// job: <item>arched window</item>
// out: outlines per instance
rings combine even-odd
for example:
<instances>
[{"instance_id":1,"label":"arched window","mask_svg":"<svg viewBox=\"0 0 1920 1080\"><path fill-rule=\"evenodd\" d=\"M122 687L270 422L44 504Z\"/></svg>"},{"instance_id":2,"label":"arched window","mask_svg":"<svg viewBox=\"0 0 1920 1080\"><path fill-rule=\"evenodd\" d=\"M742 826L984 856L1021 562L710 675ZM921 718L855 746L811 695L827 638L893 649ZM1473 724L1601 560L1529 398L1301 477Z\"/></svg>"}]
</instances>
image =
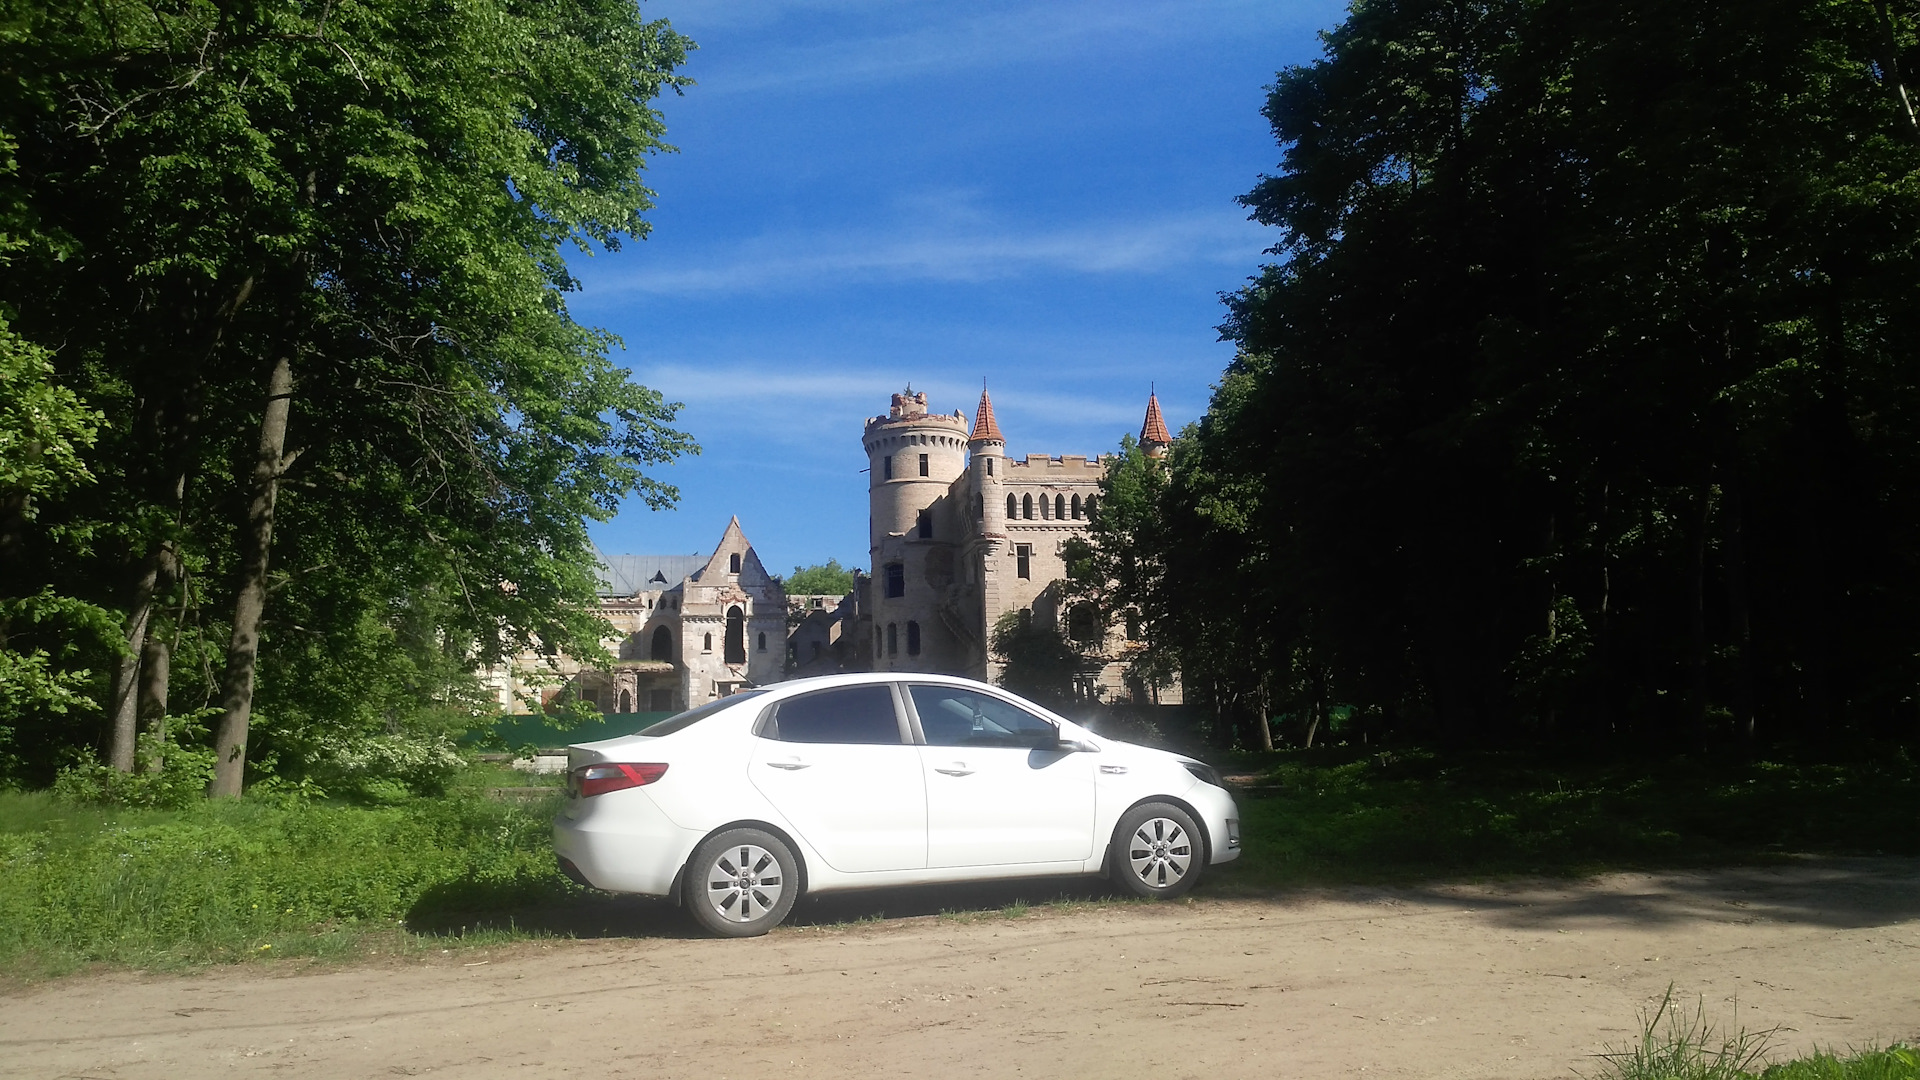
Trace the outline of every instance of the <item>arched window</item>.
<instances>
[{"instance_id":1,"label":"arched window","mask_svg":"<svg viewBox=\"0 0 1920 1080\"><path fill-rule=\"evenodd\" d=\"M898 645L897 624L889 623L886 628L886 634L887 652L889 656L898 654Z\"/></svg>"},{"instance_id":2,"label":"arched window","mask_svg":"<svg viewBox=\"0 0 1920 1080\"><path fill-rule=\"evenodd\" d=\"M976 495L976 520L984 520L984 495Z\"/></svg>"},{"instance_id":3,"label":"arched window","mask_svg":"<svg viewBox=\"0 0 1920 1080\"><path fill-rule=\"evenodd\" d=\"M740 553L731 553L729 563L730 573L737 574L741 572L742 560Z\"/></svg>"},{"instance_id":4,"label":"arched window","mask_svg":"<svg viewBox=\"0 0 1920 1080\"><path fill-rule=\"evenodd\" d=\"M880 627L875 626L875 655L877 659L883 655L882 638L882 632Z\"/></svg>"},{"instance_id":5,"label":"arched window","mask_svg":"<svg viewBox=\"0 0 1920 1080\"><path fill-rule=\"evenodd\" d=\"M921 631L920 624L916 621L909 621L907 625L907 651L909 655L918 656L921 650Z\"/></svg>"},{"instance_id":6,"label":"arched window","mask_svg":"<svg viewBox=\"0 0 1920 1080\"><path fill-rule=\"evenodd\" d=\"M1089 496L1086 503L1086 515L1089 520L1094 519L1096 511L1096 498Z\"/></svg>"},{"instance_id":7,"label":"arched window","mask_svg":"<svg viewBox=\"0 0 1920 1080\"><path fill-rule=\"evenodd\" d=\"M1008 520L1013 520L1018 518L1018 504L1016 495L1010 493L1007 497L1007 506L1006 515Z\"/></svg>"},{"instance_id":8,"label":"arched window","mask_svg":"<svg viewBox=\"0 0 1920 1080\"><path fill-rule=\"evenodd\" d=\"M1081 520L1083 515L1083 507L1081 498L1077 493L1072 497L1071 504L1071 515L1074 520Z\"/></svg>"},{"instance_id":9,"label":"arched window","mask_svg":"<svg viewBox=\"0 0 1920 1080\"><path fill-rule=\"evenodd\" d=\"M703 651L709 654L712 650L712 636L710 632L703 635Z\"/></svg>"},{"instance_id":10,"label":"arched window","mask_svg":"<svg viewBox=\"0 0 1920 1080\"><path fill-rule=\"evenodd\" d=\"M1064 496L1060 495L1056 495L1053 504L1053 517L1058 520L1064 520L1066 516L1066 506Z\"/></svg>"},{"instance_id":11,"label":"arched window","mask_svg":"<svg viewBox=\"0 0 1920 1080\"><path fill-rule=\"evenodd\" d=\"M1101 635L1097 609L1091 603L1081 603L1073 606L1068 612L1068 635L1077 642L1088 643L1097 641Z\"/></svg>"},{"instance_id":12,"label":"arched window","mask_svg":"<svg viewBox=\"0 0 1920 1080\"><path fill-rule=\"evenodd\" d=\"M1042 494L1038 501L1038 508L1040 513L1040 517L1044 520L1050 518L1050 502L1046 496Z\"/></svg>"},{"instance_id":13,"label":"arched window","mask_svg":"<svg viewBox=\"0 0 1920 1080\"><path fill-rule=\"evenodd\" d=\"M740 664L746 662L745 628L745 618L741 608L736 605L730 608L726 616L723 661L729 664Z\"/></svg>"},{"instance_id":14,"label":"arched window","mask_svg":"<svg viewBox=\"0 0 1920 1080\"><path fill-rule=\"evenodd\" d=\"M631 692L625 690L620 691L619 706L619 712L624 714L633 712Z\"/></svg>"},{"instance_id":15,"label":"arched window","mask_svg":"<svg viewBox=\"0 0 1920 1080\"><path fill-rule=\"evenodd\" d=\"M1032 496L1029 494L1022 496L1022 519L1031 520L1034 518L1034 508Z\"/></svg>"},{"instance_id":16,"label":"arched window","mask_svg":"<svg viewBox=\"0 0 1920 1080\"><path fill-rule=\"evenodd\" d=\"M764 653L767 651L767 636L764 632L758 633L757 644L757 651Z\"/></svg>"},{"instance_id":17,"label":"arched window","mask_svg":"<svg viewBox=\"0 0 1920 1080\"><path fill-rule=\"evenodd\" d=\"M656 661L672 661L674 657L672 633L666 626L659 626L653 633L650 646L650 659Z\"/></svg>"}]
</instances>

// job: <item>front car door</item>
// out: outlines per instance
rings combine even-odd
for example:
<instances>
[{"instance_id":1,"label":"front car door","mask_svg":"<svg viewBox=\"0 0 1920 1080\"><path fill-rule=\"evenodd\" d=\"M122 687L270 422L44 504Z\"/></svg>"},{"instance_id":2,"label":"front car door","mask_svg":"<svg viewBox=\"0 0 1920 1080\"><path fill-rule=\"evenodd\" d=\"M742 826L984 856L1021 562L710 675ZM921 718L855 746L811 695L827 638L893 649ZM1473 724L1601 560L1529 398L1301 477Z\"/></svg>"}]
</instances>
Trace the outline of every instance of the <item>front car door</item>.
<instances>
[{"instance_id":1,"label":"front car door","mask_svg":"<svg viewBox=\"0 0 1920 1080\"><path fill-rule=\"evenodd\" d=\"M921 763L892 684L869 684L821 691L786 699L771 705L757 728L749 771L751 781L831 868L847 873L925 868L926 864L926 802Z\"/></svg>"},{"instance_id":2,"label":"front car door","mask_svg":"<svg viewBox=\"0 0 1920 1080\"><path fill-rule=\"evenodd\" d=\"M1057 728L1049 721L1002 698L964 687L909 683L908 696L926 744L918 748L925 771L929 867L963 867L1080 861L1093 857L1095 800L1092 755L1057 750Z\"/></svg>"}]
</instances>

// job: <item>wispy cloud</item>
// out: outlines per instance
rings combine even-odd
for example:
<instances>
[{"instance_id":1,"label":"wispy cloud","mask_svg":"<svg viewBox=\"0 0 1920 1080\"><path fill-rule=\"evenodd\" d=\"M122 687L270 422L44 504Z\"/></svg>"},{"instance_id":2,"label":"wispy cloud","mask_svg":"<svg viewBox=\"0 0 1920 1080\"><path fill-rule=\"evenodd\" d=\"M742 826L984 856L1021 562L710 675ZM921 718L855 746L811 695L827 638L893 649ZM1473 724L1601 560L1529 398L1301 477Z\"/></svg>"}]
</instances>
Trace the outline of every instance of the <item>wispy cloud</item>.
<instances>
[{"instance_id":1,"label":"wispy cloud","mask_svg":"<svg viewBox=\"0 0 1920 1080\"><path fill-rule=\"evenodd\" d=\"M1229 211L1032 228L953 222L932 228L907 225L896 231L818 231L762 236L688 263L589 278L582 300L587 303L632 294L685 296L817 289L852 283L923 281L982 282L1046 271L1094 275L1155 273L1198 264L1251 267L1271 240L1260 227Z\"/></svg>"},{"instance_id":2,"label":"wispy cloud","mask_svg":"<svg viewBox=\"0 0 1920 1080\"><path fill-rule=\"evenodd\" d=\"M1175 5L1117 0L1051 0L1047 3L906 4L871 0L820 0L700 3L684 0L650 5L649 15L665 14L697 37L703 28L732 33L758 31L794 38L799 42L748 68L716 59L698 75L706 93L723 95L858 84L1096 52L1105 54L1184 49L1214 37L1329 23L1345 5L1327 0L1195 0Z\"/></svg>"}]
</instances>

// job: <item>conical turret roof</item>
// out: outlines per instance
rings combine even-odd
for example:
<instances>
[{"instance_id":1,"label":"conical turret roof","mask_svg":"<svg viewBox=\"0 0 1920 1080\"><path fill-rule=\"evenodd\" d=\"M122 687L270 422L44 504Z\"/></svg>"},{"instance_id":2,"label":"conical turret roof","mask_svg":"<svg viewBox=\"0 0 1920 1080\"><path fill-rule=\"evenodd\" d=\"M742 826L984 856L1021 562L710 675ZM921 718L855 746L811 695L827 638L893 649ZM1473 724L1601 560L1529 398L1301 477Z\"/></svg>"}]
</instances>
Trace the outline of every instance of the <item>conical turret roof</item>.
<instances>
[{"instance_id":1,"label":"conical turret roof","mask_svg":"<svg viewBox=\"0 0 1920 1080\"><path fill-rule=\"evenodd\" d=\"M975 421L970 438L970 442L991 441L1004 443L1004 439L996 421L988 392L984 388L978 407Z\"/></svg>"},{"instance_id":2,"label":"conical turret roof","mask_svg":"<svg viewBox=\"0 0 1920 1080\"><path fill-rule=\"evenodd\" d=\"M1151 393L1139 439L1143 446L1156 445L1164 447L1171 445L1172 439L1166 426L1155 394Z\"/></svg>"}]
</instances>

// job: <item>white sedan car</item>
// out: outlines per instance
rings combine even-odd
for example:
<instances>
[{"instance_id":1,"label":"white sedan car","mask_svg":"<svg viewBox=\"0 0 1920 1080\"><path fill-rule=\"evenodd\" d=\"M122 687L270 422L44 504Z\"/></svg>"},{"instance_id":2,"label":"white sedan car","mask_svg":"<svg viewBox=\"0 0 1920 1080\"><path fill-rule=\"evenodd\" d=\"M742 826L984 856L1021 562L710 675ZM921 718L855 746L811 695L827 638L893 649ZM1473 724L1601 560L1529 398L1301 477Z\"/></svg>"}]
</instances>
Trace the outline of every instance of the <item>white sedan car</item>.
<instances>
[{"instance_id":1,"label":"white sedan car","mask_svg":"<svg viewBox=\"0 0 1920 1080\"><path fill-rule=\"evenodd\" d=\"M569 747L568 805L554 823L555 848L563 871L582 884L607 891L673 898L710 931L725 936L761 935L785 919L800 894L900 885L1104 873L1138 896L1173 897L1192 889L1204 867L1239 856L1239 811L1214 769L1179 755L1105 738L996 687L965 679L928 674L872 673L811 678L733 695L658 723L635 735Z\"/></svg>"}]
</instances>

